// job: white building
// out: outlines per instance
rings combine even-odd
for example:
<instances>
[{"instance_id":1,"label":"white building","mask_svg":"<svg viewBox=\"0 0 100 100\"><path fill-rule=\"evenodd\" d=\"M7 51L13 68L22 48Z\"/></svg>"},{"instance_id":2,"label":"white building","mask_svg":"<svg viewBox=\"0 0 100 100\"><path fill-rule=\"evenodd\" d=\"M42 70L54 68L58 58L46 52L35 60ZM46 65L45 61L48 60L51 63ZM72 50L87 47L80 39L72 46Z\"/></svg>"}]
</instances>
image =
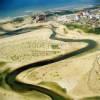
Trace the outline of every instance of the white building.
<instances>
[{"instance_id":1,"label":"white building","mask_svg":"<svg viewBox=\"0 0 100 100\"><path fill-rule=\"evenodd\" d=\"M62 22L67 22L71 20L69 19L68 19L66 15L62 15L64 16L59 16L57 19L57 21Z\"/></svg>"},{"instance_id":2,"label":"white building","mask_svg":"<svg viewBox=\"0 0 100 100\"><path fill-rule=\"evenodd\" d=\"M93 18L93 15L90 15L88 16L90 20L91 19Z\"/></svg>"},{"instance_id":3,"label":"white building","mask_svg":"<svg viewBox=\"0 0 100 100\"><path fill-rule=\"evenodd\" d=\"M75 21L79 21L80 19L80 18L77 14L74 19Z\"/></svg>"},{"instance_id":4,"label":"white building","mask_svg":"<svg viewBox=\"0 0 100 100\"><path fill-rule=\"evenodd\" d=\"M100 15L95 15L96 20L97 19L100 19Z\"/></svg>"}]
</instances>

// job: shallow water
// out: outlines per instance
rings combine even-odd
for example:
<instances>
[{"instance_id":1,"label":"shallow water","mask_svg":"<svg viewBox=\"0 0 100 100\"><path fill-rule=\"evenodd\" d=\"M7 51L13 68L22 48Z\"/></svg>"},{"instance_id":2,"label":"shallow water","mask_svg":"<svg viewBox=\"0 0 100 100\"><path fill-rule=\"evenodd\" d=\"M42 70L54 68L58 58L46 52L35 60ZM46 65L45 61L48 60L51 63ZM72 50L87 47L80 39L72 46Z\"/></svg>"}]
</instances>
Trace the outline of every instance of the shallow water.
<instances>
[{"instance_id":1,"label":"shallow water","mask_svg":"<svg viewBox=\"0 0 100 100\"><path fill-rule=\"evenodd\" d=\"M18 16L28 13L30 13L30 11L37 11L50 9L54 8L65 7L69 9L70 8L80 7L84 6L95 5L100 5L100 0L0 0L0 18L11 16Z\"/></svg>"}]
</instances>

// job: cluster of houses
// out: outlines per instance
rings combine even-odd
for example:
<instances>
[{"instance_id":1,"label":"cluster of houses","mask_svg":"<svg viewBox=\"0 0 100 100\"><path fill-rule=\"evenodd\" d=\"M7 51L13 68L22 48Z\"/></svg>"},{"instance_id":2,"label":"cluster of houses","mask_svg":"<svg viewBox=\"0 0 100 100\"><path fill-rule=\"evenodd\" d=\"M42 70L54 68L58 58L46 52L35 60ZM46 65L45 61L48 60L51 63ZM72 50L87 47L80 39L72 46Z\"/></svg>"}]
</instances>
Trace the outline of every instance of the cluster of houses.
<instances>
[{"instance_id":1,"label":"cluster of houses","mask_svg":"<svg viewBox=\"0 0 100 100\"><path fill-rule=\"evenodd\" d=\"M88 10L83 10L85 11L81 11L74 14L67 15L57 16L56 21L65 23L68 22L79 21L83 18L90 19L90 20L95 19L100 20L100 14L97 13L96 15L95 13Z\"/></svg>"},{"instance_id":2,"label":"cluster of houses","mask_svg":"<svg viewBox=\"0 0 100 100\"><path fill-rule=\"evenodd\" d=\"M83 10L78 12L77 13L69 14L61 15L57 14L53 14L51 18L50 16L48 19L48 14L44 13L39 14L35 15L32 16L32 18L33 22L37 23L40 22L44 22L50 19L58 22L64 23L68 23L72 22L79 21L79 22L83 20L80 20L85 18L84 22L86 19L92 20L96 20L94 19L99 20L100 20L100 13L95 13L94 9L93 11L89 10ZM98 9L97 10L98 12Z\"/></svg>"},{"instance_id":3,"label":"cluster of houses","mask_svg":"<svg viewBox=\"0 0 100 100\"><path fill-rule=\"evenodd\" d=\"M63 16L59 16L55 19L59 22L64 22L62 23L69 22L70 22L71 19L67 17L69 16L66 15L61 15Z\"/></svg>"},{"instance_id":4,"label":"cluster of houses","mask_svg":"<svg viewBox=\"0 0 100 100\"><path fill-rule=\"evenodd\" d=\"M46 15L44 14L39 14L41 15L37 15L33 17L33 20L37 23L38 22L42 22L46 21Z\"/></svg>"},{"instance_id":5,"label":"cluster of houses","mask_svg":"<svg viewBox=\"0 0 100 100\"><path fill-rule=\"evenodd\" d=\"M77 21L81 20L79 19L83 17L90 19L100 19L100 15L98 14L94 14L87 10L88 11L81 11L76 14L75 19Z\"/></svg>"}]
</instances>

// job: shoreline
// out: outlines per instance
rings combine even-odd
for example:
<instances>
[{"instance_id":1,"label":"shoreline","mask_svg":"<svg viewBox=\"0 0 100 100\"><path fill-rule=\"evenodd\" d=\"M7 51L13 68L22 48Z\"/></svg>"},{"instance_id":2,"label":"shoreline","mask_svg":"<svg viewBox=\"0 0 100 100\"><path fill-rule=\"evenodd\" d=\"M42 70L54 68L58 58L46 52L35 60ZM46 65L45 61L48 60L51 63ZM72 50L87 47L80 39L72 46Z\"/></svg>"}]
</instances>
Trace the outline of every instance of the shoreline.
<instances>
[{"instance_id":1,"label":"shoreline","mask_svg":"<svg viewBox=\"0 0 100 100\"><path fill-rule=\"evenodd\" d=\"M12 17L10 16L3 18L5 19L0 18L0 23L3 23L11 21L18 18L23 18L29 16L34 16L38 14L43 14L43 13L47 15L47 16L52 14L52 16L57 13L61 13L65 11L66 12L68 12L65 14L73 14L79 11L87 9L95 9L100 8L100 6L87 5L89 6L87 7L88 6L84 7L86 6L82 7L78 8L80 7L76 8L73 9L73 8L68 9L67 7L54 8L52 9L45 10L41 11L43 10L39 11L35 10L37 11L32 10L34 11L30 10L32 11L26 11L25 10L26 14Z\"/></svg>"}]
</instances>

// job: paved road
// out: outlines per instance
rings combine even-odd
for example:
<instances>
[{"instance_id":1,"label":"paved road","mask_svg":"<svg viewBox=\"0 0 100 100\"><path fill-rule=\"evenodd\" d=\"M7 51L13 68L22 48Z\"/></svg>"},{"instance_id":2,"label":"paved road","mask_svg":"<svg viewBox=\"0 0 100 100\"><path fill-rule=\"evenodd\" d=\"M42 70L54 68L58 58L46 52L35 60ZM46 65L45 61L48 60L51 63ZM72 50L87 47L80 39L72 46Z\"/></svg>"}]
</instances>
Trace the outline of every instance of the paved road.
<instances>
[{"instance_id":1,"label":"paved road","mask_svg":"<svg viewBox=\"0 0 100 100\"><path fill-rule=\"evenodd\" d=\"M80 54L88 51L95 48L97 45L97 44L94 40L86 39L64 39L56 37L56 33L57 34L54 29L55 28L52 28L52 32L53 32L51 36L50 35L50 39L55 40L63 41L64 42L82 42L87 43L87 46L75 51L68 53L64 55L59 55L59 56L52 59L49 59L43 60L33 63L23 66L22 67L17 69L12 72L11 71L8 75L7 73L6 80L7 83L12 89L17 90L21 90L19 91L24 90L35 90L43 93L51 97L52 99L53 100L72 100L71 98L66 95L66 96L63 95L53 91L54 90L50 90L46 88L36 85L29 84L20 82L17 80L16 79L17 75L18 75L22 72L31 68L44 67L42 66L50 64L66 59L77 55L81 55Z\"/></svg>"}]
</instances>

